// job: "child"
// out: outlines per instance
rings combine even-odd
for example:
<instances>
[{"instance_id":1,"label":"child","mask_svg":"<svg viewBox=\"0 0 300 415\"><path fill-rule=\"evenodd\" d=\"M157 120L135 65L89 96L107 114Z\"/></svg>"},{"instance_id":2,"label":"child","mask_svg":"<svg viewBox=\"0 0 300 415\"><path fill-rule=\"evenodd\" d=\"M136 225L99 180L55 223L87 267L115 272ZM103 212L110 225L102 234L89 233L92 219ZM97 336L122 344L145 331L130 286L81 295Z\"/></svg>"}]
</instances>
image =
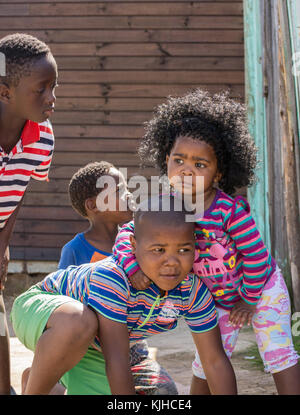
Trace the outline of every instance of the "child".
<instances>
[{"instance_id":1,"label":"child","mask_svg":"<svg viewBox=\"0 0 300 415\"><path fill-rule=\"evenodd\" d=\"M57 84L57 66L49 48L46 44L31 36L24 34L12 34L0 39L0 48L1 58L5 58L5 73L0 73L0 160L1 164L0 197L0 294L3 290L6 277L6 269L9 258L8 246L18 212L20 208L25 191L31 177L38 180L47 180L54 146L54 139L51 125L48 119L54 110L55 99L54 91ZM2 295L0 295L0 394L10 394L9 336L5 316L5 309Z\"/></svg>"},{"instance_id":2,"label":"child","mask_svg":"<svg viewBox=\"0 0 300 415\"><path fill-rule=\"evenodd\" d=\"M105 161L90 163L76 172L71 179L69 186L69 194L73 209L89 221L90 226L86 231L78 234L63 247L58 268L65 269L70 265L79 265L101 260L112 254L112 249L118 230L119 226L132 219L132 213L128 206L131 196L124 177L112 164ZM149 354L147 342L143 340L135 343L130 349L131 367L134 377L136 391L141 394L177 394L176 385L163 368L155 361L149 358ZM106 210L97 205L97 197L102 190L96 185L99 178L113 178L116 186L111 188L111 194L115 194L116 209ZM29 374L27 369L23 375L23 390ZM52 393L60 393L57 387Z\"/></svg>"},{"instance_id":3,"label":"child","mask_svg":"<svg viewBox=\"0 0 300 415\"><path fill-rule=\"evenodd\" d=\"M66 268L70 265L80 265L84 263L95 262L105 258L112 254L112 249L118 230L118 226L132 219L132 213L128 206L127 201L122 211L118 206L119 200L127 200L131 195L128 190L124 176L110 163L103 161L87 164L72 176L69 186L69 194L72 206L74 210L89 221L89 228L84 232L78 234L63 247L58 267L59 269ZM116 186L116 209L103 211L99 210L96 201L101 189L97 187L97 179L106 176L110 176L115 180Z\"/></svg>"},{"instance_id":4,"label":"child","mask_svg":"<svg viewBox=\"0 0 300 415\"><path fill-rule=\"evenodd\" d=\"M195 244L194 223L185 222L185 212L174 210L174 198L171 198L171 212L155 211L140 211L135 214L135 235L131 237L131 243L142 270L152 282L146 290L140 291L133 288L122 268L113 256L95 263L69 267L65 270L59 270L47 276L41 283L22 294L15 300L12 310L12 322L16 334L26 347L36 351L26 388L25 394L47 394L60 377L70 394L134 394L135 390L129 362L129 345L154 334L170 330L176 327L178 319L183 315L190 328L206 374L210 390L213 394L236 394L236 385L233 370L223 349L217 324L216 313L212 296L202 282L193 274L189 273L193 265ZM92 347L85 353L83 341L80 348L78 342L69 345L56 329L59 322L59 309L71 302L87 306L95 312L96 320L92 332L96 337ZM169 235L175 227L177 231L170 240ZM86 350L90 343L85 341Z\"/></svg>"},{"instance_id":5,"label":"child","mask_svg":"<svg viewBox=\"0 0 300 415\"><path fill-rule=\"evenodd\" d=\"M178 178L191 177L193 198L198 190L195 184L197 176L203 176L204 180L203 192L204 198L204 215L196 221L196 252L194 266L194 271L208 287L215 299L223 343L226 353L230 357L237 341L238 332L244 323L252 324L261 356L266 370L272 373L279 394L300 394L300 370L291 335L289 295L281 272L265 246L250 212L250 208L246 200L241 197L234 198L230 196L237 188L251 185L254 180L254 171L256 164L256 149L247 129L246 113L244 106L230 99L227 94L217 94L213 96L206 92L198 90L182 97L169 99L167 103L159 106L154 117L146 126L146 133L139 149L142 160L154 163L162 173L168 175L171 186L176 184L178 191ZM133 254L129 256L130 246L129 236L135 231L132 223L123 227L117 239L114 252L134 285L141 289L147 286L145 276L138 272L139 267ZM198 354L196 353L193 369L194 375L191 392L202 390L203 394L209 392ZM182 184L181 192L184 196L185 189Z\"/></svg>"}]
</instances>

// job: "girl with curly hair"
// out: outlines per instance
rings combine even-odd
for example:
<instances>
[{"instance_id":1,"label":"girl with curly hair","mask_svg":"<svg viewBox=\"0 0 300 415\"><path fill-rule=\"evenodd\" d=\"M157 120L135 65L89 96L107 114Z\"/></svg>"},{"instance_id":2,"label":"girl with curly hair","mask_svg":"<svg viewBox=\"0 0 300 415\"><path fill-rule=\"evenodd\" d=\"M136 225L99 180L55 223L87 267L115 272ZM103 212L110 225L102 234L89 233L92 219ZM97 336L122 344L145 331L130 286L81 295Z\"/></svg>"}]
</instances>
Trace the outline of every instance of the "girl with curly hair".
<instances>
[{"instance_id":1,"label":"girl with curly hair","mask_svg":"<svg viewBox=\"0 0 300 415\"><path fill-rule=\"evenodd\" d=\"M228 93L212 94L199 89L182 97L169 98L167 102L157 107L154 117L146 124L146 132L139 148L139 154L144 165L150 163L159 168L161 174L167 174L171 185L184 194L190 192L194 197L197 193L197 177L202 176L205 182L201 191L204 197L204 212L201 218L196 220L196 250L193 270L205 283L213 295L218 311L218 318L224 349L230 358L235 347L239 331L244 324L252 324L256 337L258 347L267 372L272 374L279 394L300 394L300 368L298 364L299 357L294 348L291 332L291 319L289 295L281 271L264 244L251 213L249 203L242 196L232 197L238 188L251 186L255 180L256 157L257 149L247 129L247 113L244 105L229 98ZM149 282L139 268L134 255L130 254L129 237L135 230L131 222L122 228L117 237L114 252L124 267L132 283L139 289L145 288ZM210 392L197 352L192 366L194 375L191 390L193 394L206 394ZM190 186L185 185L184 177L190 177ZM177 180L179 176L183 181L180 189ZM164 255L163 248L155 254Z\"/></svg>"}]
</instances>

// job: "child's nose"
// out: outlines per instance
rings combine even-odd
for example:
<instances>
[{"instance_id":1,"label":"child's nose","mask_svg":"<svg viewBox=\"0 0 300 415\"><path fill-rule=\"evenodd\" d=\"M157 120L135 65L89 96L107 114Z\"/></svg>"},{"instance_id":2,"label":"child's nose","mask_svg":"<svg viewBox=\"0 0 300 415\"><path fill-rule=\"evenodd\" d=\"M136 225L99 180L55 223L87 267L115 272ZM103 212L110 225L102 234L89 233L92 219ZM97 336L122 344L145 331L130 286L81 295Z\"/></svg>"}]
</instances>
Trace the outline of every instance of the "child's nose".
<instances>
[{"instance_id":1,"label":"child's nose","mask_svg":"<svg viewBox=\"0 0 300 415\"><path fill-rule=\"evenodd\" d=\"M191 176L193 175L193 171L191 167L189 166L184 166L181 172L182 175L185 176Z\"/></svg>"},{"instance_id":2,"label":"child's nose","mask_svg":"<svg viewBox=\"0 0 300 415\"><path fill-rule=\"evenodd\" d=\"M177 256L173 255L168 255L165 259L165 264L163 265L170 267L172 267L178 265L179 262Z\"/></svg>"},{"instance_id":3,"label":"child's nose","mask_svg":"<svg viewBox=\"0 0 300 415\"><path fill-rule=\"evenodd\" d=\"M55 92L51 90L48 94L47 97L48 102L51 104L55 103L56 99L56 97L54 93Z\"/></svg>"}]
</instances>

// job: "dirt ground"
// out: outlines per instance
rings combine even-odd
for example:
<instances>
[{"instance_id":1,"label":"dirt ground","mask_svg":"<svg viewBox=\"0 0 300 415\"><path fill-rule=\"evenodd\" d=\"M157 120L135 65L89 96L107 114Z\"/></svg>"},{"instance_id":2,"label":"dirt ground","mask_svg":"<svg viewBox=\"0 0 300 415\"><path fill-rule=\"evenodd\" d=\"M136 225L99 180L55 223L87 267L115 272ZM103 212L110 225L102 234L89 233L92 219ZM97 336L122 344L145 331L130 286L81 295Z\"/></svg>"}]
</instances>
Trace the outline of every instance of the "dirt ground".
<instances>
[{"instance_id":1,"label":"dirt ground","mask_svg":"<svg viewBox=\"0 0 300 415\"><path fill-rule=\"evenodd\" d=\"M179 394L184 395L189 394L189 389L191 378L191 365L194 355L194 347L191 335L184 321L181 320L177 328L171 332L154 336L147 341L158 362L166 369L176 382ZM273 395L277 393L271 375L265 374L262 370L255 368L251 362L253 356L249 355L249 347L256 343L252 329L242 329L239 337L236 349L232 358L232 363L236 374L239 394L250 395ZM18 394L22 393L20 383L22 371L31 365L33 353L22 345L16 337L9 321L11 357L11 370L12 384ZM12 303L18 290L26 288L34 281L32 279L24 281L19 279L15 280L12 277L11 284L6 288L4 296L7 314L9 315Z\"/></svg>"}]
</instances>

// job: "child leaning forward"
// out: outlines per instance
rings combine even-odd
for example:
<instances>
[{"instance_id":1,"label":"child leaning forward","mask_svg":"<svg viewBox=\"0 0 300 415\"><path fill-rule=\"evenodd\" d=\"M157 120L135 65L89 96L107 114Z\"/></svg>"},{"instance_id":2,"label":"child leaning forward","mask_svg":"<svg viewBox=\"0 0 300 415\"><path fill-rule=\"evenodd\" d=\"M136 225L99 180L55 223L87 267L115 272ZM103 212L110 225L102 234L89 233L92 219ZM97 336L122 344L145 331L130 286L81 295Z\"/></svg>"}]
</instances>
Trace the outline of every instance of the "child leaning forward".
<instances>
[{"instance_id":1,"label":"child leaning forward","mask_svg":"<svg viewBox=\"0 0 300 415\"><path fill-rule=\"evenodd\" d=\"M145 291L136 290L128 280L123 268L113 256L95 263L69 267L65 270L59 270L49 275L40 283L19 296L15 301L12 310L12 321L16 335L25 346L35 352L32 366L26 388L25 394L47 394L60 378L70 394L135 394L135 389L129 361L130 344L155 334L164 332L176 328L179 317L184 317L189 327L204 368L210 390L214 394L236 394L236 385L234 372L222 346L214 302L211 295L199 278L189 272L193 264L195 244L194 223L185 221L185 211L174 210L174 198L171 198L171 212L140 211L134 214L135 234L131 238L133 249L143 271L152 282ZM61 325L56 323L64 316L64 307L72 302L78 304L78 308L83 314L87 306L94 311L94 324L89 324L87 337L73 344L61 340ZM177 232L171 232L176 225Z\"/></svg>"}]
</instances>

